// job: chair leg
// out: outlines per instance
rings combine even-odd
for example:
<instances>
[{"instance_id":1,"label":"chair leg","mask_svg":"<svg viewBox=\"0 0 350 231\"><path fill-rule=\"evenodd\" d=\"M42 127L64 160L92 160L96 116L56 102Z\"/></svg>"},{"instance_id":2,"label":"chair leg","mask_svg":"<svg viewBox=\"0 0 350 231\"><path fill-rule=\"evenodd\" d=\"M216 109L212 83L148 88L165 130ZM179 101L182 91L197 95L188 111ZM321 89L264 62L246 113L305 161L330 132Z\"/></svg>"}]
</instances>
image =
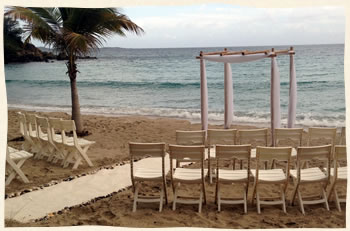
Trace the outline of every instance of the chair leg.
<instances>
[{"instance_id":1,"label":"chair leg","mask_svg":"<svg viewBox=\"0 0 350 231\"><path fill-rule=\"evenodd\" d=\"M244 202L244 212L246 215L247 211L247 190L245 190L243 194Z\"/></svg>"},{"instance_id":2,"label":"chair leg","mask_svg":"<svg viewBox=\"0 0 350 231\"><path fill-rule=\"evenodd\" d=\"M282 185L281 188L281 194L282 204L282 208L285 214L286 212L287 214L286 210L285 195L284 187Z\"/></svg>"},{"instance_id":3,"label":"chair leg","mask_svg":"<svg viewBox=\"0 0 350 231\"><path fill-rule=\"evenodd\" d=\"M215 199L214 203L217 204L218 202L217 197L218 199L218 188L219 180L218 178L216 182L215 193Z\"/></svg>"},{"instance_id":4,"label":"chair leg","mask_svg":"<svg viewBox=\"0 0 350 231\"><path fill-rule=\"evenodd\" d=\"M206 200L206 196L205 183L206 182L202 181L202 187L204 199L204 203L206 206L207 201Z\"/></svg>"},{"instance_id":5,"label":"chair leg","mask_svg":"<svg viewBox=\"0 0 350 231\"><path fill-rule=\"evenodd\" d=\"M255 180L254 182L253 191L252 197L251 204L254 205L255 196L256 192L257 188L256 190L257 185L255 184L257 184Z\"/></svg>"},{"instance_id":6,"label":"chair leg","mask_svg":"<svg viewBox=\"0 0 350 231\"><path fill-rule=\"evenodd\" d=\"M136 212L137 206L138 195L139 185L140 184L136 183L135 188L134 199L133 208L133 212Z\"/></svg>"},{"instance_id":7,"label":"chair leg","mask_svg":"<svg viewBox=\"0 0 350 231\"><path fill-rule=\"evenodd\" d=\"M220 191L219 185L217 182L216 194L216 198L215 199L217 203L219 213L221 210L221 206Z\"/></svg>"},{"instance_id":8,"label":"chair leg","mask_svg":"<svg viewBox=\"0 0 350 231\"><path fill-rule=\"evenodd\" d=\"M334 189L334 193L336 206L339 212L341 212L341 208L339 198L335 187Z\"/></svg>"},{"instance_id":9,"label":"chair leg","mask_svg":"<svg viewBox=\"0 0 350 231\"><path fill-rule=\"evenodd\" d=\"M324 202L325 207L329 212L329 207L327 197L327 195L325 190L322 186L322 191Z\"/></svg>"},{"instance_id":10,"label":"chair leg","mask_svg":"<svg viewBox=\"0 0 350 231\"><path fill-rule=\"evenodd\" d=\"M163 178L163 186L164 190L165 202L166 206L168 204L167 189L166 180L167 179Z\"/></svg>"},{"instance_id":11,"label":"chair leg","mask_svg":"<svg viewBox=\"0 0 350 231\"><path fill-rule=\"evenodd\" d=\"M199 202L198 214L199 212L200 214L202 209L203 195L203 190L204 190L202 186L201 188Z\"/></svg>"},{"instance_id":12,"label":"chair leg","mask_svg":"<svg viewBox=\"0 0 350 231\"><path fill-rule=\"evenodd\" d=\"M17 164L13 161L9 162L8 164L12 167L13 171L8 177L6 180L5 185L9 185L16 176L19 175L24 183L29 183L29 181L28 179L20 168L22 168L21 167L27 159L21 159Z\"/></svg>"},{"instance_id":13,"label":"chair leg","mask_svg":"<svg viewBox=\"0 0 350 231\"><path fill-rule=\"evenodd\" d=\"M260 203L260 199L258 189L256 191L257 208L258 215L259 214L261 213Z\"/></svg>"},{"instance_id":14,"label":"chair leg","mask_svg":"<svg viewBox=\"0 0 350 231\"><path fill-rule=\"evenodd\" d=\"M294 183L295 185L293 190L291 199L290 203L293 207L294 205L294 203L297 192L299 185L299 183L298 185L295 181Z\"/></svg>"},{"instance_id":15,"label":"chair leg","mask_svg":"<svg viewBox=\"0 0 350 231\"><path fill-rule=\"evenodd\" d=\"M305 212L302 198L301 193L298 187L297 191L299 202L299 204L302 214L305 215Z\"/></svg>"},{"instance_id":16,"label":"chair leg","mask_svg":"<svg viewBox=\"0 0 350 231\"><path fill-rule=\"evenodd\" d=\"M208 153L208 167L209 181L211 185L212 183L212 172L211 165L210 156Z\"/></svg>"},{"instance_id":17,"label":"chair leg","mask_svg":"<svg viewBox=\"0 0 350 231\"><path fill-rule=\"evenodd\" d=\"M177 193L177 188L178 186L179 188L180 183L178 183L177 187L176 187L174 186L173 190L174 194L173 207L172 209L175 211L176 209Z\"/></svg>"},{"instance_id":18,"label":"chair leg","mask_svg":"<svg viewBox=\"0 0 350 231\"><path fill-rule=\"evenodd\" d=\"M327 198L328 196L328 200L329 202L332 195L333 191L334 193L335 183L337 182L333 181L332 181L329 192Z\"/></svg>"},{"instance_id":19,"label":"chair leg","mask_svg":"<svg viewBox=\"0 0 350 231\"><path fill-rule=\"evenodd\" d=\"M163 203L164 189L164 184L161 189L160 196L159 213L160 212L162 211Z\"/></svg>"}]
</instances>

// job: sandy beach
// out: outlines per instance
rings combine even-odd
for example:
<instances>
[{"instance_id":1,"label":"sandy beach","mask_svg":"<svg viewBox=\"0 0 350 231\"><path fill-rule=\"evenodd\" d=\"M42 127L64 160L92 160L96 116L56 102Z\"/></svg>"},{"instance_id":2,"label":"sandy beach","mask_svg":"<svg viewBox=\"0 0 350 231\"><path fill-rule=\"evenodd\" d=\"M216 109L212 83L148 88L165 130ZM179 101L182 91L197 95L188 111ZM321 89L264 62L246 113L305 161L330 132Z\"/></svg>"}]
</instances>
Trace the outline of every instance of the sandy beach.
<instances>
[{"instance_id":1,"label":"sandy beach","mask_svg":"<svg viewBox=\"0 0 350 231\"><path fill-rule=\"evenodd\" d=\"M248 205L248 213L244 215L242 206L223 206L223 211L218 212L214 200L215 184L206 184L208 204L203 207L202 213L197 213L197 206L187 205L179 205L176 211L171 211L171 204L166 205L163 212L159 213L156 204L140 204L136 213L131 212L133 195L131 188L119 192L105 198L101 198L95 202L73 207L60 212L40 221L28 223L21 223L14 221L6 220L5 226L61 226L84 225L101 225L131 227L186 227L231 228L326 228L345 228L345 205L342 205L342 212L337 211L334 202L330 202L330 211L328 212L321 204L317 205L306 206L306 216L302 215L298 206L287 206L287 214L283 213L281 206L262 206L262 214L257 214L255 206ZM63 180L73 176L88 174L101 168L128 161L128 141L147 142L163 142L175 144L175 130L200 130L200 124L192 124L188 121L184 120L165 118L153 118L132 116L112 117L89 115L83 115L84 126L91 134L85 139L97 141L90 149L88 154L95 166L82 165L74 171L69 168L63 168L56 164L49 163L44 160L29 159L22 168L24 172L30 180L30 184L24 184L16 179L5 189L5 194L9 196L40 187L46 187L50 182ZM20 137L18 120L15 109L8 112L8 145L19 148L23 141L10 141ZM40 115L53 117L70 118L68 114L60 112L53 112L47 113L35 112ZM158 191L158 186L149 183L144 185L144 189L152 194ZM186 187L182 188L185 193L196 195L196 187ZM168 174L168 195L171 203L173 197L171 189L170 178ZM223 194L232 193L232 186L226 186L223 190ZM292 187L291 180L287 192L287 199L290 198ZM263 189L264 193L274 192L273 188ZM233 128L254 128L251 126L232 126ZM311 192L319 189L316 187L305 189ZM218 124L209 128L222 128ZM303 135L303 142L306 143L306 135ZM252 191L251 189L248 194L250 200ZM250 189L254 186L251 181Z\"/></svg>"}]
</instances>

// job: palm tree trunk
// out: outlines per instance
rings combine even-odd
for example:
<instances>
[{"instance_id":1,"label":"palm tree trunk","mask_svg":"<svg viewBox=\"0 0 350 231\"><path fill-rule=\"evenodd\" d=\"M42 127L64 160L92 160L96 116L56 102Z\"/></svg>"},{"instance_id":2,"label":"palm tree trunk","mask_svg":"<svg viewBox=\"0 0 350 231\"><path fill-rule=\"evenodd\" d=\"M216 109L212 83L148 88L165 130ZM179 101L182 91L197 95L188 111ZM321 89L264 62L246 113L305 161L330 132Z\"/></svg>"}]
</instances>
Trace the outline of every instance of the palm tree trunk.
<instances>
[{"instance_id":1,"label":"palm tree trunk","mask_svg":"<svg viewBox=\"0 0 350 231\"><path fill-rule=\"evenodd\" d=\"M77 135L78 134L82 134L83 130L83 125L80 112L80 105L79 100L78 91L76 83L76 78L77 68L75 63L76 57L73 55L71 55L67 64L69 77L70 79L71 90L72 110L72 120L76 121L75 122Z\"/></svg>"}]
</instances>

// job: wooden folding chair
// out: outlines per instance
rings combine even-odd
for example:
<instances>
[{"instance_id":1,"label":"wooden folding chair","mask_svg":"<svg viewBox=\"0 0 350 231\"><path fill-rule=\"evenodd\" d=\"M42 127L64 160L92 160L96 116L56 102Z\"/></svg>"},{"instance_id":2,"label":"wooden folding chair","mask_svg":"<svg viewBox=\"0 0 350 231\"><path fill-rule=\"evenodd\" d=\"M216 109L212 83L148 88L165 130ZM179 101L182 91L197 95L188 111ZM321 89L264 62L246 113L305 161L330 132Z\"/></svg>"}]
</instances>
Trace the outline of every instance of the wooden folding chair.
<instances>
[{"instance_id":1,"label":"wooden folding chair","mask_svg":"<svg viewBox=\"0 0 350 231\"><path fill-rule=\"evenodd\" d=\"M247 144L251 144L251 147L254 148L258 146L268 146L267 135L267 128L262 128L264 129L254 129L242 130L238 130L238 136L239 140L238 144L240 145ZM256 158L255 153L256 152L252 152L251 160ZM240 167L242 170L243 163L244 162L240 161ZM265 168L267 168L267 164L265 162Z\"/></svg>"},{"instance_id":2,"label":"wooden folding chair","mask_svg":"<svg viewBox=\"0 0 350 231\"><path fill-rule=\"evenodd\" d=\"M216 161L217 159L216 168L217 177L216 186L215 200L218 206L218 211L221 211L221 204L244 204L244 212L247 213L247 200L249 181L250 163L251 149L251 145L221 145L217 144L215 147L216 151ZM220 184L239 184L243 185L243 198L222 198L220 194ZM248 162L247 169L242 170L222 169L219 166L221 160L228 161L236 160L245 160Z\"/></svg>"},{"instance_id":3,"label":"wooden folding chair","mask_svg":"<svg viewBox=\"0 0 350 231\"><path fill-rule=\"evenodd\" d=\"M40 149L40 144L38 135L36 119L36 115L31 113L27 113L27 112L25 113L26 121L27 125L28 133L30 137L33 142L32 151L35 155L34 158L38 158L36 156L40 157L40 154L38 154Z\"/></svg>"},{"instance_id":4,"label":"wooden folding chair","mask_svg":"<svg viewBox=\"0 0 350 231\"><path fill-rule=\"evenodd\" d=\"M192 145L205 145L206 135L205 130L191 131L183 131L177 130L176 133L176 144L179 145L191 146ZM180 162L180 161L176 161L176 167L180 167ZM183 160L182 162L191 162L189 161Z\"/></svg>"},{"instance_id":5,"label":"wooden folding chair","mask_svg":"<svg viewBox=\"0 0 350 231\"><path fill-rule=\"evenodd\" d=\"M25 161L29 158L33 156L34 155L30 153L23 150L21 151L18 150L10 147L7 147L6 154L6 162L7 164L6 171L8 175L5 182L5 185L9 185L16 176L19 176L24 183L29 183L29 181L21 169Z\"/></svg>"},{"instance_id":6,"label":"wooden folding chair","mask_svg":"<svg viewBox=\"0 0 350 231\"><path fill-rule=\"evenodd\" d=\"M45 157L49 158L51 153L52 153L52 148L49 141L50 140L52 139L51 136L48 123L48 119L44 117L42 117L36 116L36 123L37 127L36 129L37 133L38 151L35 157L40 159L44 157Z\"/></svg>"},{"instance_id":7,"label":"wooden folding chair","mask_svg":"<svg viewBox=\"0 0 350 231\"><path fill-rule=\"evenodd\" d=\"M330 184L330 188L328 192L328 200L329 202L332 195L333 193L334 195L336 206L340 213L341 209L340 202L346 202L346 195L345 198L339 198L336 187L338 183L347 183L347 166L340 166L340 161L343 161L342 160L346 162L347 158L346 150L346 146L344 145L336 145L334 151L334 162L333 160L334 167L330 169L330 179L331 183Z\"/></svg>"},{"instance_id":8,"label":"wooden folding chair","mask_svg":"<svg viewBox=\"0 0 350 231\"><path fill-rule=\"evenodd\" d=\"M165 198L166 205L168 202L166 184L165 161L164 162L165 154L165 143L137 143L129 142L130 163L131 171L131 177L134 194L133 211L134 212L136 211L138 202L150 203L155 202L159 202L159 212L163 211L162 210L163 204L163 195ZM142 182L148 182L146 181L162 182L161 191L159 197L153 197L139 196L139 191ZM149 168L139 168L135 169L133 163L135 158L144 158L142 157L158 158L162 159L162 166L149 166Z\"/></svg>"},{"instance_id":9,"label":"wooden folding chair","mask_svg":"<svg viewBox=\"0 0 350 231\"><path fill-rule=\"evenodd\" d=\"M336 128L332 128L314 127L310 127L308 130L308 135L307 146L315 146L313 142L316 141L317 141L323 145L330 144L334 147L335 143L336 135Z\"/></svg>"},{"instance_id":10,"label":"wooden folding chair","mask_svg":"<svg viewBox=\"0 0 350 231\"><path fill-rule=\"evenodd\" d=\"M68 167L69 163L73 163L74 164L72 169L77 169L82 160L85 160L90 167L93 166L93 165L87 154L87 152L90 146L96 142L92 141L91 141L81 138L78 139L76 132L76 129L74 120L63 120L59 121L61 128L62 148L67 151L67 156L66 154L65 158L62 163L64 167ZM71 132L73 133L73 137L67 137L66 134L67 132ZM54 139L58 141L58 138Z\"/></svg>"},{"instance_id":11,"label":"wooden folding chair","mask_svg":"<svg viewBox=\"0 0 350 231\"><path fill-rule=\"evenodd\" d=\"M326 192L326 188L328 184L330 176L330 160L332 149L332 145L327 145L323 146L303 147L298 147L297 152L297 168L295 171L294 169L290 170L290 173L294 183L294 187L292 195L291 203L293 206L296 195L298 196L299 204L302 213L305 215L304 204L314 204L323 203L328 211L329 209ZM307 185L309 184L318 184L321 186L320 195L313 196L309 196L306 198L310 198L318 196L320 197L320 199L307 201L303 199L300 188L301 185ZM306 161L311 161L313 160L318 160L322 162L326 167L326 174L318 167L314 167L310 168L302 169L303 163Z\"/></svg>"},{"instance_id":12,"label":"wooden folding chair","mask_svg":"<svg viewBox=\"0 0 350 231\"><path fill-rule=\"evenodd\" d=\"M296 164L296 153L295 149L300 146L302 146L302 137L303 129L301 128L276 128L274 133L274 141L273 143L275 147L283 147L290 146L294 148L295 148L292 152L291 158L292 166ZM275 166L273 161L271 168Z\"/></svg>"},{"instance_id":13,"label":"wooden folding chair","mask_svg":"<svg viewBox=\"0 0 350 231\"><path fill-rule=\"evenodd\" d=\"M262 204L271 205L282 204L282 210L286 213L285 193L288 185L289 174L290 168L290 161L292 149L291 147L260 147L258 146L256 150L256 169L252 169L251 172L254 178L254 185L252 197L252 204L254 204L255 197L257 202L257 211L260 215L261 211L261 207ZM260 198L259 189L260 183L265 185L269 184L280 185L280 197ZM273 169L260 169L259 161L264 162L281 161L282 163L286 163L285 172L281 168ZM279 200L272 200L277 199Z\"/></svg>"},{"instance_id":14,"label":"wooden folding chair","mask_svg":"<svg viewBox=\"0 0 350 231\"><path fill-rule=\"evenodd\" d=\"M216 174L212 172L212 164L215 164L215 153L215 147L213 147L217 144L225 144L234 145L236 142L236 136L237 130L235 129L208 129L207 132L207 142L208 146L207 150L207 154L206 158L208 158L208 167L209 181L211 185L212 181L213 173L214 175Z\"/></svg>"},{"instance_id":15,"label":"wooden folding chair","mask_svg":"<svg viewBox=\"0 0 350 231\"><path fill-rule=\"evenodd\" d=\"M23 136L24 138L24 142L22 145L22 149L23 149L27 151L32 151L33 148L35 144L34 143L34 142L29 134L28 127L27 125L26 118L25 114L21 113L22 112L17 112L18 116L19 116L20 128L20 132Z\"/></svg>"},{"instance_id":16,"label":"wooden folding chair","mask_svg":"<svg viewBox=\"0 0 350 231\"><path fill-rule=\"evenodd\" d=\"M60 160L63 166L63 162L66 157L68 153L68 149L65 149L65 145L63 142L62 135L61 122L62 118L48 118L49 126L49 131L51 139L49 139L49 143L50 141L52 148L53 146L52 154L48 159L48 161L53 161L51 162L55 163Z\"/></svg>"},{"instance_id":17,"label":"wooden folding chair","mask_svg":"<svg viewBox=\"0 0 350 231\"><path fill-rule=\"evenodd\" d=\"M173 206L173 210L177 209L176 208L176 203L191 204L199 204L198 212L200 213L202 208L202 204L203 200L206 205L205 180L205 175L207 174L207 170L204 167L204 158L205 146L203 145L195 146L169 145L170 155L171 180L174 197ZM192 197L178 195L178 189L181 184L200 184L200 191L199 200ZM185 168L177 168L173 169L173 160L185 161L189 160L195 162L200 162L200 168L195 169Z\"/></svg>"}]
</instances>

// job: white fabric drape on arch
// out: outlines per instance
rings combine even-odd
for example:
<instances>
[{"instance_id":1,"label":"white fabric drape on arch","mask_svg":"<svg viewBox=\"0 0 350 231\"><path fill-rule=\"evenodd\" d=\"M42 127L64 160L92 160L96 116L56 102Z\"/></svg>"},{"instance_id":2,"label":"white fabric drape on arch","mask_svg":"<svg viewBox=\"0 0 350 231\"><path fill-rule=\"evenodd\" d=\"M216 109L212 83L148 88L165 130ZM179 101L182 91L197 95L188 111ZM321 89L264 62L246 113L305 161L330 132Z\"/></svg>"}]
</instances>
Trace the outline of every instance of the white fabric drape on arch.
<instances>
[{"instance_id":1,"label":"white fabric drape on arch","mask_svg":"<svg viewBox=\"0 0 350 231\"><path fill-rule=\"evenodd\" d=\"M208 100L207 83L205 67L205 60L225 63L225 128L229 128L232 122L233 114L233 96L232 73L230 63L241 63L255 61L269 57L269 54L256 54L254 55L228 55L224 56L214 55L205 55L200 58L201 78L201 111L202 129L207 131L208 125ZM281 120L280 109L280 76L276 57L272 57L271 64L271 126L272 138L274 137L274 128L279 128ZM290 55L290 83L288 115L288 127L294 127L296 108L296 78L293 55Z\"/></svg>"},{"instance_id":2,"label":"white fabric drape on arch","mask_svg":"<svg viewBox=\"0 0 350 231\"><path fill-rule=\"evenodd\" d=\"M292 53L290 56L290 81L289 96L288 115L288 128L293 128L295 123L296 117L296 113L297 93L297 89L296 74L294 60L294 56Z\"/></svg>"}]
</instances>

